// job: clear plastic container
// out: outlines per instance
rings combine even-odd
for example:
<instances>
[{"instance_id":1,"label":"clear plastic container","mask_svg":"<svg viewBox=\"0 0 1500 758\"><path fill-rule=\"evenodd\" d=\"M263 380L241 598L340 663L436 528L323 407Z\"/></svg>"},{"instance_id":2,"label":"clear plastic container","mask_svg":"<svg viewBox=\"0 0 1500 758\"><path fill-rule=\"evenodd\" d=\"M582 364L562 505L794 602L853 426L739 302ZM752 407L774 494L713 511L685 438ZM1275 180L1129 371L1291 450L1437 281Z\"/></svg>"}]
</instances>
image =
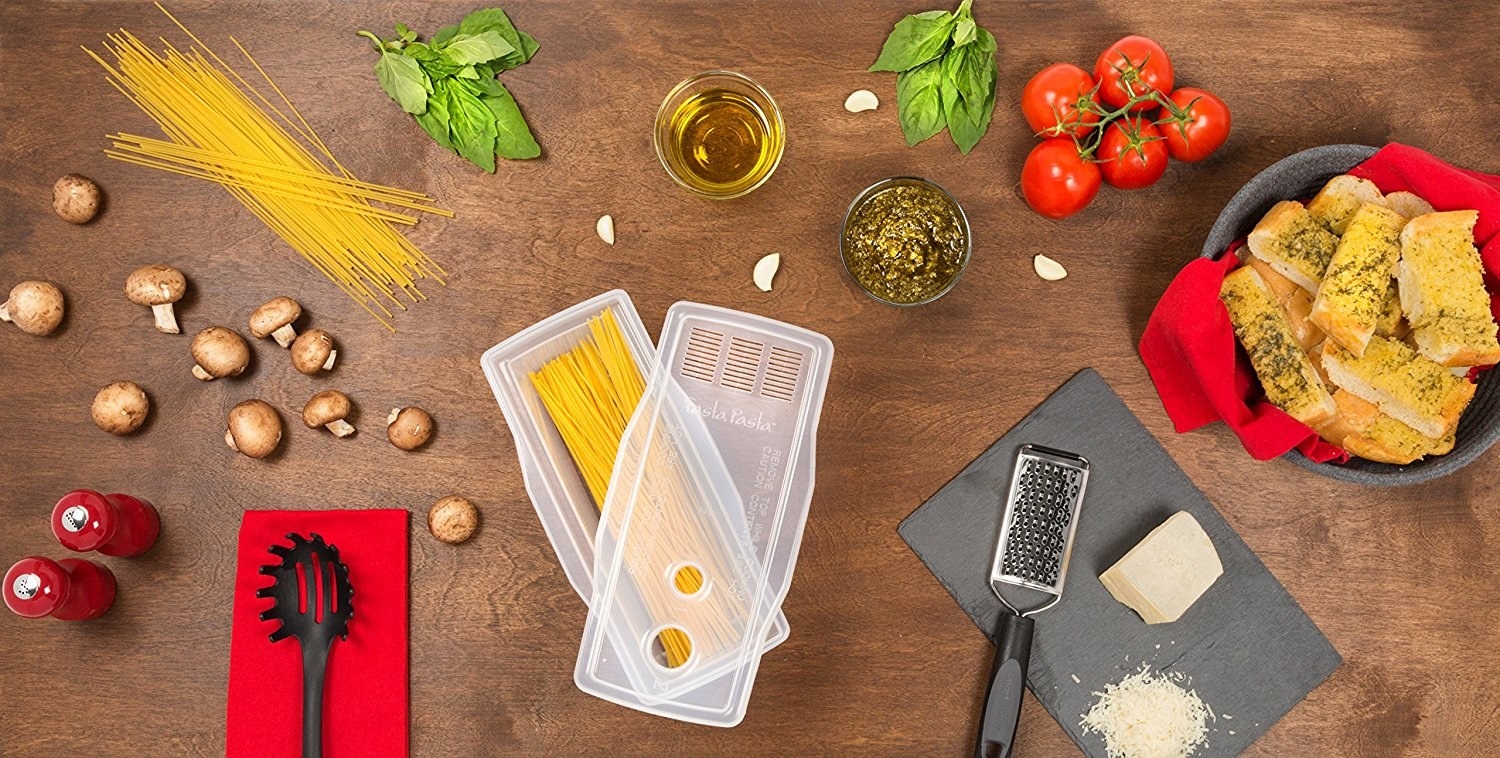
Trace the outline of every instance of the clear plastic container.
<instances>
[{"instance_id":1,"label":"clear plastic container","mask_svg":"<svg viewBox=\"0 0 1500 758\"><path fill-rule=\"evenodd\" d=\"M643 376L650 377L657 356L649 336L629 296L623 290L612 290L559 312L485 351L480 362L514 439L527 492L569 583L587 604L593 595L594 538L599 524L599 512L562 439L528 377L548 361L573 348L589 335L588 320L606 309L612 310L630 351ZM791 632L784 616L778 613L766 633L766 651L786 640Z\"/></svg>"},{"instance_id":2,"label":"clear plastic container","mask_svg":"<svg viewBox=\"0 0 1500 758\"><path fill-rule=\"evenodd\" d=\"M574 679L585 692L660 715L717 726L732 726L742 720L762 651L749 642L777 616L790 583L813 490L816 431L831 364L832 344L822 335L761 317L698 304L678 303L669 310L650 387L625 436L606 507L608 521L599 529L595 590ZM683 631L693 643L686 663L671 669L663 664L656 636L666 627ZM688 563L703 571L706 588L696 597L672 596L671 572ZM669 479L687 497L667 502L650 476ZM699 522L684 525L684 512ZM680 516L669 524L663 513Z\"/></svg>"}]
</instances>

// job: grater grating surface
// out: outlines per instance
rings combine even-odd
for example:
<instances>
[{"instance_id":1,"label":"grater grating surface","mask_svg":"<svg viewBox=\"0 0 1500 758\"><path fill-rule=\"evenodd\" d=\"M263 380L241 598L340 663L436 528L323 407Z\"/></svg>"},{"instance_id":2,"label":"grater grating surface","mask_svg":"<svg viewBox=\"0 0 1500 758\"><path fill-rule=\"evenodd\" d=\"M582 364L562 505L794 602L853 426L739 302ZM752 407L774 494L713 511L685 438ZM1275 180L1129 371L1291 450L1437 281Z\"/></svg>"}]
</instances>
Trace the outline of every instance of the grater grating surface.
<instances>
[{"instance_id":1,"label":"grater grating surface","mask_svg":"<svg viewBox=\"0 0 1500 758\"><path fill-rule=\"evenodd\" d=\"M1014 471L990 580L997 593L1001 584L1019 586L1056 596L1061 594L1078 513L1087 480L1088 462L1076 455L1034 446L1022 446Z\"/></svg>"}]
</instances>

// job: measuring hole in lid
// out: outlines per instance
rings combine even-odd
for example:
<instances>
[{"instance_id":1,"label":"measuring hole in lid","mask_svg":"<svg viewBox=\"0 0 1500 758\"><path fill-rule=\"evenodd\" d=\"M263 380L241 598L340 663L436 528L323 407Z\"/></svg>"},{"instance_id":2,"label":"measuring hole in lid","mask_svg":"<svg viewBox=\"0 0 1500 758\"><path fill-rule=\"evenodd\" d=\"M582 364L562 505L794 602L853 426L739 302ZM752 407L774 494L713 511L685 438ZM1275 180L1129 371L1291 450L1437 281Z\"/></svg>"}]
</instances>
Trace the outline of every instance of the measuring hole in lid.
<instances>
[{"instance_id":1,"label":"measuring hole in lid","mask_svg":"<svg viewBox=\"0 0 1500 758\"><path fill-rule=\"evenodd\" d=\"M648 642L651 660L663 668L671 670L685 666L693 661L693 646L690 638L684 629L673 626L666 626L653 635Z\"/></svg>"},{"instance_id":2,"label":"measuring hole in lid","mask_svg":"<svg viewBox=\"0 0 1500 758\"><path fill-rule=\"evenodd\" d=\"M682 562L673 565L667 571L674 590L683 597L689 599L699 599L705 596L710 586L700 566L690 562Z\"/></svg>"}]
</instances>

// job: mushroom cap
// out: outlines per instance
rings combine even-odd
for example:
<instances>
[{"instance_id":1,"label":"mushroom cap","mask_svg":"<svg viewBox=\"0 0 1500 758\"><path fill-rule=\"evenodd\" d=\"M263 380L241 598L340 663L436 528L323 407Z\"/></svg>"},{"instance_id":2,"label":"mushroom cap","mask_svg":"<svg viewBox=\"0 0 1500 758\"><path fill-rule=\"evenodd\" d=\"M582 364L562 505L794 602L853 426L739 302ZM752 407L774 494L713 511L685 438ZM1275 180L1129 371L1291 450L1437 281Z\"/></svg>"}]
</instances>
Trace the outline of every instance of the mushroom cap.
<instances>
[{"instance_id":1,"label":"mushroom cap","mask_svg":"<svg viewBox=\"0 0 1500 758\"><path fill-rule=\"evenodd\" d=\"M53 200L54 212L64 220L76 224L85 224L96 216L100 206L101 193L96 183L84 176L77 174L67 174L57 180L54 185Z\"/></svg>"},{"instance_id":2,"label":"mushroom cap","mask_svg":"<svg viewBox=\"0 0 1500 758\"><path fill-rule=\"evenodd\" d=\"M335 421L345 419L351 411L351 403L346 394L336 390L327 390L318 393L311 398L304 407L302 417L305 424L308 428L317 428Z\"/></svg>"},{"instance_id":3,"label":"mushroom cap","mask_svg":"<svg viewBox=\"0 0 1500 758\"><path fill-rule=\"evenodd\" d=\"M440 541L451 544L458 544L468 539L477 528L479 516L477 509L468 499L458 496L447 496L436 502L428 512L428 530Z\"/></svg>"},{"instance_id":4,"label":"mushroom cap","mask_svg":"<svg viewBox=\"0 0 1500 758\"><path fill-rule=\"evenodd\" d=\"M110 434L121 435L129 434L137 430L143 423L149 411L149 398L139 385L128 381L117 381L105 386L96 395L91 410L92 419L100 429Z\"/></svg>"},{"instance_id":5,"label":"mushroom cap","mask_svg":"<svg viewBox=\"0 0 1500 758\"><path fill-rule=\"evenodd\" d=\"M54 285L46 281L28 280L14 286L4 306L9 318L21 330L31 335L45 336L56 329L64 316L64 301L62 292Z\"/></svg>"},{"instance_id":6,"label":"mushroom cap","mask_svg":"<svg viewBox=\"0 0 1500 758\"><path fill-rule=\"evenodd\" d=\"M301 315L301 306L291 298L282 296L274 298L258 307L249 317L249 330L256 339L263 339L278 329L296 321Z\"/></svg>"},{"instance_id":7,"label":"mushroom cap","mask_svg":"<svg viewBox=\"0 0 1500 758\"><path fill-rule=\"evenodd\" d=\"M125 285L125 294L130 301L139 305L152 306L174 303L181 299L186 289L186 280L182 273L176 269L162 264L155 264L139 268L130 274Z\"/></svg>"},{"instance_id":8,"label":"mushroom cap","mask_svg":"<svg viewBox=\"0 0 1500 758\"><path fill-rule=\"evenodd\" d=\"M406 451L414 450L427 442L431 435L433 427L433 418L424 410L417 407L407 407L394 410L387 429L388 440L395 446Z\"/></svg>"},{"instance_id":9,"label":"mushroom cap","mask_svg":"<svg viewBox=\"0 0 1500 758\"><path fill-rule=\"evenodd\" d=\"M312 329L299 335L290 347L293 366L301 373L312 375L320 371L333 350L333 339L327 332L319 329Z\"/></svg>"},{"instance_id":10,"label":"mushroom cap","mask_svg":"<svg viewBox=\"0 0 1500 758\"><path fill-rule=\"evenodd\" d=\"M248 364L250 355L248 345L234 330L220 326L212 326L202 330L194 337L191 347L191 352L196 364L213 377L220 378L237 375L243 371Z\"/></svg>"},{"instance_id":11,"label":"mushroom cap","mask_svg":"<svg viewBox=\"0 0 1500 758\"><path fill-rule=\"evenodd\" d=\"M259 399L250 399L235 405L228 414L228 432L238 451L252 458L263 458L275 450L282 436L282 426L280 416L271 405Z\"/></svg>"}]
</instances>

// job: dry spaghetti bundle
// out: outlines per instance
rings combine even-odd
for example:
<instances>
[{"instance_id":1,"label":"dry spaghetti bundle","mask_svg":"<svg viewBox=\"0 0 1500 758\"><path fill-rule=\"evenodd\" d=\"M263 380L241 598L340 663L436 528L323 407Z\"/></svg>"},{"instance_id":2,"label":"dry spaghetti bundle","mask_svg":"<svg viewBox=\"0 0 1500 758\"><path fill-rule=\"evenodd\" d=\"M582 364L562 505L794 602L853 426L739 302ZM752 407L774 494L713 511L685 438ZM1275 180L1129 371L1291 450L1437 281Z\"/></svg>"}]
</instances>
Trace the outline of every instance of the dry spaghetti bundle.
<instances>
[{"instance_id":1,"label":"dry spaghetti bundle","mask_svg":"<svg viewBox=\"0 0 1500 758\"><path fill-rule=\"evenodd\" d=\"M392 309L423 299L415 281L430 277L441 283L445 272L392 226L417 224L417 217L391 207L452 217L423 194L362 182L341 165L299 112L244 47L230 38L280 102L278 106L231 67L159 4L159 8L197 45L182 51L168 43L160 54L125 30L109 35L103 48L115 59L112 63L84 48L108 73L110 83L159 124L167 140L124 134L109 135L114 145L104 152L112 158L218 183L319 270L389 329Z\"/></svg>"},{"instance_id":2,"label":"dry spaghetti bundle","mask_svg":"<svg viewBox=\"0 0 1500 758\"><path fill-rule=\"evenodd\" d=\"M607 309L589 321L590 336L529 376L598 507L602 508L624 430L645 392L645 383L626 344L613 312ZM691 521L696 520L675 469L653 449L650 471L652 488L663 493L663 519L677 522L662 525L659 548L684 556L693 554ZM659 634L667 666L674 669L687 661L692 649L690 640L680 631L669 628ZM675 572L673 582L680 593L691 597L703 587L702 572L687 564ZM657 606L648 590L643 600Z\"/></svg>"}]
</instances>

